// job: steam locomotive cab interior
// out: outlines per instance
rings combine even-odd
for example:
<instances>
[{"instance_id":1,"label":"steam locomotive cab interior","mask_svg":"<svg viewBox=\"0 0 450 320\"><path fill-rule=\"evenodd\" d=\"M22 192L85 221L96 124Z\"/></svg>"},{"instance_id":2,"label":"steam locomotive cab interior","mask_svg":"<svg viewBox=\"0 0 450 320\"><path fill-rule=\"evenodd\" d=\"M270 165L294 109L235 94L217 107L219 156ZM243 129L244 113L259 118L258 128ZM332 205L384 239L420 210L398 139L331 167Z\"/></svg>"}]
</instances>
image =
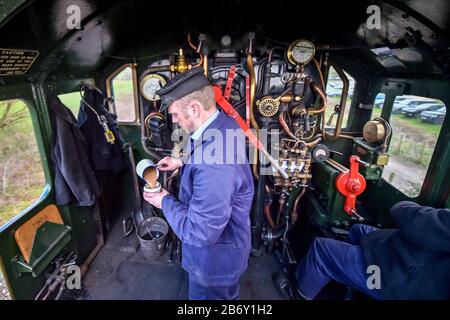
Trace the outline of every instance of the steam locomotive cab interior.
<instances>
[{"instance_id":1,"label":"steam locomotive cab interior","mask_svg":"<svg viewBox=\"0 0 450 320\"><path fill-rule=\"evenodd\" d=\"M296 1L283 1L255 7L238 1L224 1L205 12L185 10L176 18L162 19L163 14L173 11L167 4L152 4L150 9L138 1L76 1L81 8L81 29L66 27L68 1L21 1L0 23L1 47L39 51L38 55L25 74L0 75L1 100L23 99L30 109L46 178L47 191L30 207L1 227L0 261L12 298L33 300L45 285L56 257L75 253L83 274L83 289L65 293L65 298L108 299L177 299L186 297L186 276L180 268L181 244L174 234L169 231L163 254L152 261L143 258L139 241L131 229L150 216L164 217L164 213L141 200L142 181L134 174L135 163L146 158L156 161L166 156L181 157L182 141L173 140L172 132L177 129L167 111L159 112L161 98L155 93L175 75L200 66L213 85L218 87L245 124L254 131L274 159L257 150L247 139L248 156L254 179L255 192L251 214L252 248L248 271L241 281L241 297L249 299L279 299L271 283L272 272L294 268L316 236L344 239L353 223L363 223L381 228L393 227L388 209L397 202L411 199L421 204L449 207L448 165L450 128L448 115L439 127L424 175L414 195L399 187L394 179L409 169L388 169L393 155L398 157L396 129L392 124L397 96L423 96L449 105L449 73L448 10L427 10L423 1L363 1L350 9L335 3L304 5ZM42 259L24 259L22 248L17 242L16 231L45 208L55 203L54 171L50 156L53 132L48 107L51 97L77 95L77 104L83 86L95 87L104 94L109 111L116 116L123 154L128 166L119 173L105 172L98 173L102 194L93 206L62 205L57 208L67 231L67 241L61 245L61 237L49 243L43 240ZM179 176L170 172L159 175L159 183L171 193L178 194ZM372 4L381 10L381 28L368 28L368 20L375 11L366 11ZM342 299L346 289L333 283L322 296ZM445 6L445 1L434 0L436 8ZM382 109L376 102L383 96Z\"/></svg>"}]
</instances>

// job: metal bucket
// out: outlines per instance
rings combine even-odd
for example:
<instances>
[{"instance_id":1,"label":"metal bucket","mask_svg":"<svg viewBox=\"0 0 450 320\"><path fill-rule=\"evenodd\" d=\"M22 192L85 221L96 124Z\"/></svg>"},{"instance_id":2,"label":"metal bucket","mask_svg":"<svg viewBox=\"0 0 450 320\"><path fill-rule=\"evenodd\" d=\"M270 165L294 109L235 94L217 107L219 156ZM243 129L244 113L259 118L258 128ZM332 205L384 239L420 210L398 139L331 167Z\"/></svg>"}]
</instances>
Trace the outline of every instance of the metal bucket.
<instances>
[{"instance_id":1,"label":"metal bucket","mask_svg":"<svg viewBox=\"0 0 450 320\"><path fill-rule=\"evenodd\" d=\"M147 260L152 260L157 257L163 255L165 250L165 245L169 229L168 225L164 219L157 217L150 217L143 221L139 224L138 231L137 235L144 255Z\"/></svg>"}]
</instances>

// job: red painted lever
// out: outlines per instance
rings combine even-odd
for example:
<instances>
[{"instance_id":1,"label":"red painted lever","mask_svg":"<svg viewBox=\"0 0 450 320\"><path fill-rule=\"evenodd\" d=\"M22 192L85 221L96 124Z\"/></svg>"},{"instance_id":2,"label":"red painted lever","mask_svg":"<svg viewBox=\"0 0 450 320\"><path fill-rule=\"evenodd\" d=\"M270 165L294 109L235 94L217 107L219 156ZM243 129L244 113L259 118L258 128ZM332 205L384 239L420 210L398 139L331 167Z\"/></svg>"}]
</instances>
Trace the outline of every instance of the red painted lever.
<instances>
[{"instance_id":1,"label":"red painted lever","mask_svg":"<svg viewBox=\"0 0 450 320\"><path fill-rule=\"evenodd\" d=\"M344 206L344 211L351 215L355 215L359 220L363 219L356 213L356 200L357 196L361 194L365 190L366 186L366 182L363 176L359 172L359 163L363 163L358 156L352 155L350 158L350 168L348 171L340 173L336 180L336 186L339 192L345 196L346 198Z\"/></svg>"}]
</instances>

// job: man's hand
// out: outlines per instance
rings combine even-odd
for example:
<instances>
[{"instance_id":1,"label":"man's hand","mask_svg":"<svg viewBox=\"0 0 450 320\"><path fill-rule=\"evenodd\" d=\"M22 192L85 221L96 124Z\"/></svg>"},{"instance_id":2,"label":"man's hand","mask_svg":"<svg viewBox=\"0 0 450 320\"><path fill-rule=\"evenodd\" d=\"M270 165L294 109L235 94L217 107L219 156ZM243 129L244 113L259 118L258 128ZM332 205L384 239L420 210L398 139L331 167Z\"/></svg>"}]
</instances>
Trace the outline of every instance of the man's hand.
<instances>
[{"instance_id":1,"label":"man's hand","mask_svg":"<svg viewBox=\"0 0 450 320\"><path fill-rule=\"evenodd\" d=\"M166 156L166 157L160 160L157 164L160 171L173 171L179 168L183 165L182 161L179 159L171 158L173 157Z\"/></svg>"},{"instance_id":2,"label":"man's hand","mask_svg":"<svg viewBox=\"0 0 450 320\"><path fill-rule=\"evenodd\" d=\"M148 193L150 192L144 192L143 194L145 201L146 201L155 207L159 209L163 208L162 207L162 201L165 195L171 194L168 191L162 188L160 192L154 192Z\"/></svg>"}]
</instances>

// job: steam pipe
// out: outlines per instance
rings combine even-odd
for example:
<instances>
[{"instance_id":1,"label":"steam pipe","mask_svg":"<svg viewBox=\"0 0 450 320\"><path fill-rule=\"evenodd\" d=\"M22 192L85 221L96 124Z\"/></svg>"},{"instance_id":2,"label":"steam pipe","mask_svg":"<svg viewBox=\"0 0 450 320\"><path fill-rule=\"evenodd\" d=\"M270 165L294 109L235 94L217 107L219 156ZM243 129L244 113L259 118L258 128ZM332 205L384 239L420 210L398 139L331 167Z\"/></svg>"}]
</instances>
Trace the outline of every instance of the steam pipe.
<instances>
[{"instance_id":1,"label":"steam pipe","mask_svg":"<svg viewBox=\"0 0 450 320\"><path fill-rule=\"evenodd\" d=\"M290 193L290 194L286 200L283 209L283 216L289 218L290 214L290 211L293 205L294 199L296 199L300 191L300 187L295 187ZM277 239L281 237L285 238L290 225L292 225L287 219L283 225L276 230L273 234L273 239Z\"/></svg>"},{"instance_id":2,"label":"steam pipe","mask_svg":"<svg viewBox=\"0 0 450 320\"><path fill-rule=\"evenodd\" d=\"M279 206L276 219L276 227L278 228L282 211L283 211L284 206L286 201L284 197L280 196L279 201Z\"/></svg>"},{"instance_id":3,"label":"steam pipe","mask_svg":"<svg viewBox=\"0 0 450 320\"><path fill-rule=\"evenodd\" d=\"M298 218L297 210L300 199L302 198L306 191L306 188L304 187L303 186L302 190L294 202L293 209L291 215L291 219L292 223L296 223L296 222Z\"/></svg>"},{"instance_id":4,"label":"steam pipe","mask_svg":"<svg viewBox=\"0 0 450 320\"><path fill-rule=\"evenodd\" d=\"M306 143L304 143L305 146L309 148L316 146L316 145L322 141L322 137L319 137L317 138L313 141Z\"/></svg>"},{"instance_id":5,"label":"steam pipe","mask_svg":"<svg viewBox=\"0 0 450 320\"><path fill-rule=\"evenodd\" d=\"M170 71L170 65L165 65L161 66L156 66L150 67L147 69L149 73L160 72Z\"/></svg>"},{"instance_id":6,"label":"steam pipe","mask_svg":"<svg viewBox=\"0 0 450 320\"><path fill-rule=\"evenodd\" d=\"M200 40L200 43L198 47L193 44L191 40L191 36L189 31L187 35L187 40L189 45L195 52L199 53L200 57L200 62L192 67L198 67L202 65L204 61L204 55L200 52L201 50L201 46L202 40Z\"/></svg>"},{"instance_id":7,"label":"steam pipe","mask_svg":"<svg viewBox=\"0 0 450 320\"><path fill-rule=\"evenodd\" d=\"M203 57L203 63L204 73L207 78L208 76L208 56L206 53Z\"/></svg>"},{"instance_id":8,"label":"steam pipe","mask_svg":"<svg viewBox=\"0 0 450 320\"><path fill-rule=\"evenodd\" d=\"M327 99L325 93L320 89L318 85L314 83L311 83L311 86L316 93L319 94L320 97L322 101L322 104L320 108L319 109L311 110L308 111L309 114L318 114L324 112L327 106Z\"/></svg>"},{"instance_id":9,"label":"steam pipe","mask_svg":"<svg viewBox=\"0 0 450 320\"><path fill-rule=\"evenodd\" d=\"M264 214L266 218L266 219L270 226L273 230L275 229L275 225L273 220L271 216L271 205L270 203L266 203L264 207Z\"/></svg>"},{"instance_id":10,"label":"steam pipe","mask_svg":"<svg viewBox=\"0 0 450 320\"><path fill-rule=\"evenodd\" d=\"M249 71L250 79L250 119L252 127L258 130L259 128L254 116L254 106L253 106L255 91L255 74L252 55L250 52L247 56L247 63Z\"/></svg>"},{"instance_id":11,"label":"steam pipe","mask_svg":"<svg viewBox=\"0 0 450 320\"><path fill-rule=\"evenodd\" d=\"M280 123L282 127L289 136L297 141L299 140L292 132L289 128L284 118L285 111L281 112L280 111L279 119L279 123Z\"/></svg>"},{"instance_id":12,"label":"steam pipe","mask_svg":"<svg viewBox=\"0 0 450 320\"><path fill-rule=\"evenodd\" d=\"M259 250L262 231L262 225L264 213L264 191L266 183L266 175L261 175L258 180L256 194L256 204L253 219L254 224L254 228L253 230L254 234L253 239L253 247Z\"/></svg>"},{"instance_id":13,"label":"steam pipe","mask_svg":"<svg viewBox=\"0 0 450 320\"><path fill-rule=\"evenodd\" d=\"M323 74L319 64L315 58L314 57L313 61L316 67L319 74L320 79L321 81L322 89L325 90L326 86L325 88L325 83Z\"/></svg>"},{"instance_id":14,"label":"steam pipe","mask_svg":"<svg viewBox=\"0 0 450 320\"><path fill-rule=\"evenodd\" d=\"M251 125L256 131L258 137L259 133L259 128L254 116L254 100L256 84L256 77L253 62L252 51L253 53L253 46L254 34L250 33L248 37L249 42L248 46L248 50L247 57L246 61L250 78L250 99L249 103L250 107L250 119ZM253 173L255 178L259 179L258 164L258 152L255 152L254 158L253 169Z\"/></svg>"},{"instance_id":15,"label":"steam pipe","mask_svg":"<svg viewBox=\"0 0 450 320\"><path fill-rule=\"evenodd\" d=\"M187 40L190 47L195 51L197 51L197 47L192 43L191 38L190 32L188 32L187 36Z\"/></svg>"}]
</instances>

